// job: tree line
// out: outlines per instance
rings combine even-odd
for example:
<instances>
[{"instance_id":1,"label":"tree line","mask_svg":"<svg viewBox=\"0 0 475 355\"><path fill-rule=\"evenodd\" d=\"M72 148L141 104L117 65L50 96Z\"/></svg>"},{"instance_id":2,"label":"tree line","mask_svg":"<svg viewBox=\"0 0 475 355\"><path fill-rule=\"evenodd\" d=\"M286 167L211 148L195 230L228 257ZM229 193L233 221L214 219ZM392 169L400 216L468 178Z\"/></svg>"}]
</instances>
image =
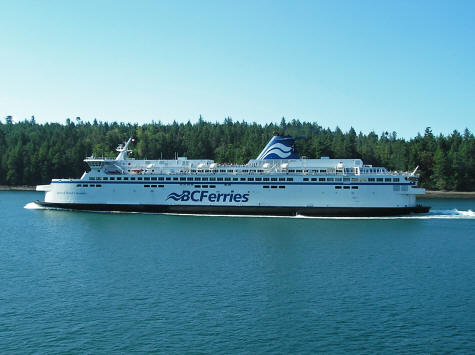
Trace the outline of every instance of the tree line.
<instances>
[{"instance_id":1,"label":"tree line","mask_svg":"<svg viewBox=\"0 0 475 355\"><path fill-rule=\"evenodd\" d=\"M0 121L0 185L34 185L47 183L53 178L80 177L87 167L83 159L90 155L115 157L117 144L125 142L130 136L136 138L131 156L137 159L173 159L176 154L190 158L200 158L213 159L218 162L244 163L256 157L274 134L302 137L296 144L300 155L309 158L329 157L334 158L361 158L364 163L399 171L407 171L419 166L420 179L422 187L438 190L475 191L475 137L467 128L462 134L455 130L451 134L434 136L430 128L408 140L398 138L396 132L377 134L373 131L368 134L358 133L352 127L347 133L338 128L334 130L323 128L314 122L287 121L283 118L281 122L262 125L256 123L236 122L227 117L222 123L207 122L201 118L196 122L166 124L154 122L144 125L101 122L83 122L79 117L74 120L67 119L65 124L53 123L37 124L34 119L13 123L11 116L7 116L4 123Z\"/></svg>"}]
</instances>

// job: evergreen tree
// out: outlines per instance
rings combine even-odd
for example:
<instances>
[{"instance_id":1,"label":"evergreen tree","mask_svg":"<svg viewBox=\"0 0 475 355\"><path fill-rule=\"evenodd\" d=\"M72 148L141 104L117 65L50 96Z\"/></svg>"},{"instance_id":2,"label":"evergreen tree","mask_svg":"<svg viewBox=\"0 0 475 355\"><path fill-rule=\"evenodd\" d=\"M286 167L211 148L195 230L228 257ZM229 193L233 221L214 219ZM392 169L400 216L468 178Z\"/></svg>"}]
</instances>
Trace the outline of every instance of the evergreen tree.
<instances>
[{"instance_id":1,"label":"evergreen tree","mask_svg":"<svg viewBox=\"0 0 475 355\"><path fill-rule=\"evenodd\" d=\"M280 123L263 125L234 121L229 116L221 123L210 123L201 118L196 122L164 124L157 122L144 125L102 122L95 120L91 123L83 121L78 117L73 121L68 118L64 125L56 123L37 124L33 115L30 120L14 123L12 116L6 116L4 124L0 121L0 184L19 185L31 185L47 183L53 178L79 177L87 167L83 160L87 156L91 155L112 157L116 155L115 148L130 137L138 139L132 147L132 157L143 159L173 158L175 154L187 156L191 159L198 158L214 159L218 162L246 163L250 159L255 158L275 133L305 138L297 141L297 148L302 155L312 158L327 156L334 158L362 158L365 163L397 170L413 170L418 164L421 185L428 188L469 191L475 190L475 136L467 129L461 134L455 130L451 135L434 137L429 126L424 133L407 141L397 137L396 133L383 132L379 137L374 131L366 135L362 133L356 134L354 127L344 133L338 126L335 130L323 129L316 123L282 119Z\"/></svg>"}]
</instances>

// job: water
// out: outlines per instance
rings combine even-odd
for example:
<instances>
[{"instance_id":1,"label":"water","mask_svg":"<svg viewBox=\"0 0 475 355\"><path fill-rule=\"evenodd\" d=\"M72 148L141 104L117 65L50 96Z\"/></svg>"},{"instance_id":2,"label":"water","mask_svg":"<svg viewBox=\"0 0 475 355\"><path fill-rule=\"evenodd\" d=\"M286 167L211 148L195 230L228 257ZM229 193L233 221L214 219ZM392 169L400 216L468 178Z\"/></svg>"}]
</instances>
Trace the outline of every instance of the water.
<instances>
[{"instance_id":1,"label":"water","mask_svg":"<svg viewBox=\"0 0 475 355\"><path fill-rule=\"evenodd\" d=\"M426 200L434 209L428 216L396 218L319 219L306 218L213 217L95 213L24 209L28 202L41 198L41 194L34 192L0 192L1 229L0 234L0 352L5 353L56 353L75 352L98 353L152 352L175 353L395 353L475 353L475 214L475 200Z\"/></svg>"}]
</instances>

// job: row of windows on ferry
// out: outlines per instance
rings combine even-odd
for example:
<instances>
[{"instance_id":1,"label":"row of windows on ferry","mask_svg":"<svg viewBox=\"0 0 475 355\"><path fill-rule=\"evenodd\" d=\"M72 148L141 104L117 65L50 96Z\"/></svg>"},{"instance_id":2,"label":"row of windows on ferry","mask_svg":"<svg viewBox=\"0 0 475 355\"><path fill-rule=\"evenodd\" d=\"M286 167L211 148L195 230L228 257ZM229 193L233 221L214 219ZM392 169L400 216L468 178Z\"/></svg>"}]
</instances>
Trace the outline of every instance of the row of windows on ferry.
<instances>
[{"instance_id":1,"label":"row of windows on ferry","mask_svg":"<svg viewBox=\"0 0 475 355\"><path fill-rule=\"evenodd\" d=\"M356 186L343 185L343 186L338 185L333 187L337 190L343 189L347 190L351 189L356 190L360 187ZM283 185L263 185L262 187L265 189L284 189L287 187ZM405 185L401 186L397 185L394 185L393 188L394 191L407 191L408 187ZM77 184L77 187L102 187L102 184ZM156 184L148 185L144 185L145 188L164 188L163 184L154 185ZM195 188L216 188L216 185L194 185Z\"/></svg>"},{"instance_id":2,"label":"row of windows on ferry","mask_svg":"<svg viewBox=\"0 0 475 355\"><path fill-rule=\"evenodd\" d=\"M191 181L234 181L232 182L243 181L251 182L282 181L293 182L294 178L277 177L273 178L264 177L264 178L248 178L240 177L242 178L233 177L235 178L225 177L89 177L89 180L118 181ZM302 181L307 182L380 182L400 182L400 178L366 178L362 177L358 178L355 177L351 178L347 177L343 178L339 177L334 178L332 177L321 177L319 178L303 178Z\"/></svg>"},{"instance_id":3,"label":"row of windows on ferry","mask_svg":"<svg viewBox=\"0 0 475 355\"><path fill-rule=\"evenodd\" d=\"M309 174L322 173L327 173L342 172L350 174L355 173L356 175L359 171L362 173L376 173L384 173L388 171L384 168L365 168L361 169L357 168L330 169L283 169L288 173L305 173ZM245 169L241 170L231 169L222 169L204 170L190 169L190 173L252 173L262 173L266 172L262 169ZM155 170L153 169L147 171L155 172ZM128 169L128 173L134 170Z\"/></svg>"}]
</instances>

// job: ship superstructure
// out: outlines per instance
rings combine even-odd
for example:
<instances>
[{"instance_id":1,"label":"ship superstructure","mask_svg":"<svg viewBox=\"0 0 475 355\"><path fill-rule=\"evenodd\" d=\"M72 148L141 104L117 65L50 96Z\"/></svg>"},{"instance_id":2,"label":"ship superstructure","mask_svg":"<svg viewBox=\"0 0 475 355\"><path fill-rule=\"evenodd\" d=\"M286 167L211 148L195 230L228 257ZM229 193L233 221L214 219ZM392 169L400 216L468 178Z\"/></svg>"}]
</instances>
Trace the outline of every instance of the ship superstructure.
<instances>
[{"instance_id":1,"label":"ship superstructure","mask_svg":"<svg viewBox=\"0 0 475 355\"><path fill-rule=\"evenodd\" d=\"M385 168L365 165L361 159L332 159L325 157L318 159L305 159L300 157L295 147L295 139L291 137L274 136L255 160L251 160L245 165L220 164L204 159L193 160L181 157L171 160L136 160L128 157L131 139L117 148L118 155L115 159L91 157L84 159L91 169L79 179L53 179L50 185L37 186L37 190L46 192L44 201L38 203L45 206L72 209L110 211L128 211L170 213L293 215L326 216L362 216L395 215L417 212L427 212L429 208L416 205L416 196L426 193L424 189L417 187L418 175L414 172L390 172Z\"/></svg>"}]
</instances>

